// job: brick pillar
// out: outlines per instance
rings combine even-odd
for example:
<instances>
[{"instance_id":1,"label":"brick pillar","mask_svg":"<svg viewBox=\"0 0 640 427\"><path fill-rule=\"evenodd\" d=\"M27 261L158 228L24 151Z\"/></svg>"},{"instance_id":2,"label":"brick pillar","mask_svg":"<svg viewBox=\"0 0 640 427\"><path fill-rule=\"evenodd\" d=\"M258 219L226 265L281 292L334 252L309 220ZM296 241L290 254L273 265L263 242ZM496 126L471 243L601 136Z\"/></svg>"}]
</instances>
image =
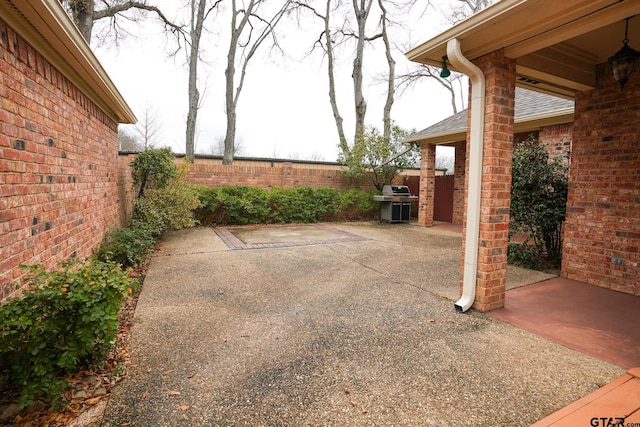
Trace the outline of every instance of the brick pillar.
<instances>
[{"instance_id":1,"label":"brick pillar","mask_svg":"<svg viewBox=\"0 0 640 427\"><path fill-rule=\"evenodd\" d=\"M481 198L476 296L473 307L481 311L490 311L504 306L506 279L511 178L514 125L515 71L515 61L505 57L501 50L479 58L475 64L484 72L486 83L484 139L483 158L483 174L481 190Z\"/></svg>"},{"instance_id":2,"label":"brick pillar","mask_svg":"<svg viewBox=\"0 0 640 427\"><path fill-rule=\"evenodd\" d=\"M421 147L420 182L420 190L418 204L418 226L429 227L433 225L434 197L435 185L435 160L436 146L431 144L426 144Z\"/></svg>"},{"instance_id":3,"label":"brick pillar","mask_svg":"<svg viewBox=\"0 0 640 427\"><path fill-rule=\"evenodd\" d=\"M452 224L463 224L464 213L466 208L465 199L465 174L466 156L466 141L461 141L454 144L455 151L454 174L453 212L452 219Z\"/></svg>"}]
</instances>

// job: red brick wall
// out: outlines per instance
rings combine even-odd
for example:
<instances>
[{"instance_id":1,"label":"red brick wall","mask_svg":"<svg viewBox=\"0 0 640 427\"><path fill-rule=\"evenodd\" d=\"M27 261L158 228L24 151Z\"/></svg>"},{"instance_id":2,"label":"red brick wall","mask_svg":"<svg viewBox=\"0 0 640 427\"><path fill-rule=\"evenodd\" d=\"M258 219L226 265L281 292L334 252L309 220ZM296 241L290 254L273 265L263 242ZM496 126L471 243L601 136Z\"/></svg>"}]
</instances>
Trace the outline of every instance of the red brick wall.
<instances>
[{"instance_id":1,"label":"red brick wall","mask_svg":"<svg viewBox=\"0 0 640 427\"><path fill-rule=\"evenodd\" d=\"M192 182L213 187L236 185L245 185L266 188L279 187L292 188L304 186L317 188L322 187L330 187L340 189L358 188L368 191L372 191L376 189L368 178L354 179L341 174L338 170L292 167L292 164L287 162L268 166L213 165L198 164L197 158L195 164L190 167L187 179Z\"/></svg>"},{"instance_id":2,"label":"red brick wall","mask_svg":"<svg viewBox=\"0 0 640 427\"><path fill-rule=\"evenodd\" d=\"M20 278L24 273L19 264L41 264L49 268L73 255L86 258L101 240L106 231L119 225L124 225L126 213L118 207L125 187L118 187L117 124L108 117L66 78L0 20L0 184L0 300L15 292L9 283Z\"/></svg>"},{"instance_id":3,"label":"red brick wall","mask_svg":"<svg viewBox=\"0 0 640 427\"><path fill-rule=\"evenodd\" d=\"M622 91L611 75L609 64L600 64L598 68L597 89L577 94L574 127L568 202L564 238L562 276L640 296L640 75L635 73ZM622 261L624 265L615 265L618 259Z\"/></svg>"},{"instance_id":4,"label":"red brick wall","mask_svg":"<svg viewBox=\"0 0 640 427\"><path fill-rule=\"evenodd\" d=\"M195 165L190 165L186 179L192 183L215 187L238 185L254 186L266 189L274 187L296 188L301 187L348 189L360 189L366 191L372 191L376 190L370 179L366 177L354 179L340 173L340 166L323 164L320 165L274 161L272 167L269 162L242 160L229 165L214 164L206 159L195 158ZM418 176L408 176L400 175L394 179L394 184L412 185L412 192L415 188L417 194ZM128 168L128 164L134 159L135 154L124 154L120 156L121 165ZM180 164L183 160L178 158L175 164Z\"/></svg>"},{"instance_id":5,"label":"red brick wall","mask_svg":"<svg viewBox=\"0 0 640 427\"><path fill-rule=\"evenodd\" d=\"M466 147L466 141L461 141L454 144L455 149L454 172L454 187L452 224L463 224L463 220L465 212L465 183Z\"/></svg>"}]
</instances>

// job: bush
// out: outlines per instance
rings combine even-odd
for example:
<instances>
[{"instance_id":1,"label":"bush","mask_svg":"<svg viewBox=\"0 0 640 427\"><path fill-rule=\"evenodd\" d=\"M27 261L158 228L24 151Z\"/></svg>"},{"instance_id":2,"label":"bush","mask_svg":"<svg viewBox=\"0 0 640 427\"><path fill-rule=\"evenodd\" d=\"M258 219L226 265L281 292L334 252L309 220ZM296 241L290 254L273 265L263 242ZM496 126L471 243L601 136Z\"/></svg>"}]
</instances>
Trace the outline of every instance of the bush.
<instances>
[{"instance_id":1,"label":"bush","mask_svg":"<svg viewBox=\"0 0 640 427\"><path fill-rule=\"evenodd\" d=\"M17 388L20 394L19 405L23 408L33 403L35 399L41 398L59 408L64 401L62 394L66 388L66 383L61 376L102 362L109 351L118 329L118 312L124 300L133 290L134 282L115 264L92 260L84 264L74 261L63 264L59 270L47 273L31 267L32 272L27 281L28 290L19 298L9 298L6 304L0 306L0 357L5 362L0 377L1 385L9 385Z\"/></svg>"},{"instance_id":2,"label":"bush","mask_svg":"<svg viewBox=\"0 0 640 427\"><path fill-rule=\"evenodd\" d=\"M147 260L156 242L153 231L146 224L140 223L133 227L115 230L108 233L102 243L97 250L95 254L96 258L103 262L112 262L120 265L123 267L135 267Z\"/></svg>"},{"instance_id":3,"label":"bush","mask_svg":"<svg viewBox=\"0 0 640 427\"><path fill-rule=\"evenodd\" d=\"M201 206L196 212L196 218L203 224L249 224L272 223L305 223L323 221L355 219L371 219L376 217L379 211L379 204L373 201L373 193L356 190L341 191L329 188L312 188L308 187L290 188L273 188L269 190L245 186L236 186L213 188L198 186L197 191Z\"/></svg>"},{"instance_id":4,"label":"bush","mask_svg":"<svg viewBox=\"0 0 640 427\"><path fill-rule=\"evenodd\" d=\"M180 229L195 226L195 220L193 214L193 210L200 206L196 192L192 186L179 182L173 182L160 189L152 189L148 190L143 197L136 199L132 222L131 226L135 228L142 227L147 227L153 237L158 238L166 229Z\"/></svg>"},{"instance_id":5,"label":"bush","mask_svg":"<svg viewBox=\"0 0 640 427\"><path fill-rule=\"evenodd\" d=\"M139 188L138 193L138 197L142 197L147 189L157 189L162 188L174 178L178 175L178 171L174 163L174 158L169 148L156 149L152 148L147 148L142 152L137 154L131 164L131 170L134 187Z\"/></svg>"},{"instance_id":6,"label":"bush","mask_svg":"<svg viewBox=\"0 0 640 427\"><path fill-rule=\"evenodd\" d=\"M519 250L529 252L535 263L537 268L557 267L561 264L562 234L562 225L565 218L568 188L567 167L560 158L550 159L547 148L531 137L526 141L518 144L514 151L513 158L511 201L511 214L510 233L525 233L528 237Z\"/></svg>"}]
</instances>

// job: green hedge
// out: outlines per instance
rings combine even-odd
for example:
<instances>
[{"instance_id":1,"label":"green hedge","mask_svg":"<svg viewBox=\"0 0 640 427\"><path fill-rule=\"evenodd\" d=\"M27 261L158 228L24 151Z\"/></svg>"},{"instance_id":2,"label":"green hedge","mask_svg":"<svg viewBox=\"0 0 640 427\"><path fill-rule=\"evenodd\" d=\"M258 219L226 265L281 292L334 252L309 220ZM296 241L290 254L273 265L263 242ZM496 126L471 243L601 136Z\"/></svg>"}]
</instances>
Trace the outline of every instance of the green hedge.
<instances>
[{"instance_id":1,"label":"green hedge","mask_svg":"<svg viewBox=\"0 0 640 427\"><path fill-rule=\"evenodd\" d=\"M102 363L110 349L118 328L118 313L123 301L140 286L115 264L90 260L86 262L72 261L61 266L58 271L44 272L35 267L31 267L32 273L26 281L27 289L20 298L10 298L0 306L0 358L2 362L0 370L0 385L16 389L20 396L19 403L22 409L38 399L42 399L58 408L64 404L63 393L67 387L64 375Z\"/></svg>"},{"instance_id":2,"label":"green hedge","mask_svg":"<svg viewBox=\"0 0 640 427\"><path fill-rule=\"evenodd\" d=\"M304 223L326 221L364 220L377 218L379 213L379 203L372 200L375 193L356 190L347 190L343 191L329 188L312 188L308 187L263 189L249 186L235 186L211 188L198 185L197 190L201 206L195 213L196 219L202 224L238 224Z\"/></svg>"}]
</instances>

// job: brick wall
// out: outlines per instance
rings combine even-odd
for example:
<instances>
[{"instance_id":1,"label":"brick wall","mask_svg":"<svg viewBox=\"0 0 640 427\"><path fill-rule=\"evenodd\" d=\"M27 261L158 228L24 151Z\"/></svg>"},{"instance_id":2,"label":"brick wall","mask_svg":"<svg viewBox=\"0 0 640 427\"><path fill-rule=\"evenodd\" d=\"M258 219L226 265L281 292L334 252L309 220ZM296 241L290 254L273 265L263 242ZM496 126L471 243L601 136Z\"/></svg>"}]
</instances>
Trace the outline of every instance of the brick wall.
<instances>
[{"instance_id":1,"label":"brick wall","mask_svg":"<svg viewBox=\"0 0 640 427\"><path fill-rule=\"evenodd\" d=\"M598 68L597 89L577 94L574 127L568 202L564 238L562 275L568 278L640 296L640 80L640 75L635 73L622 91L611 75L609 64L600 64ZM624 264L618 266L618 259Z\"/></svg>"},{"instance_id":2,"label":"brick wall","mask_svg":"<svg viewBox=\"0 0 640 427\"><path fill-rule=\"evenodd\" d=\"M319 164L300 162L243 159L234 161L233 165L223 165L217 160L196 157L195 164L189 166L187 180L193 183L214 187L221 187L235 185L243 185L259 187L265 189L276 187L294 188L301 187L348 189L360 189L366 191L376 191L370 179L366 177L355 179L344 175L339 171L345 168L337 164L321 163ZM418 195L418 187L419 171L409 170L394 179L394 184L411 185ZM133 159L135 154L122 154L120 162L126 168ZM176 164L182 163L183 159L177 158Z\"/></svg>"},{"instance_id":3,"label":"brick wall","mask_svg":"<svg viewBox=\"0 0 640 427\"><path fill-rule=\"evenodd\" d=\"M368 178L353 179L342 174L337 170L293 167L291 162L280 163L273 166L214 165L199 164L197 160L190 168L186 179L192 182L209 186L247 185L264 188L280 187L291 188L305 186L317 188L322 187L330 187L340 189L358 188L369 191L376 189Z\"/></svg>"},{"instance_id":4,"label":"brick wall","mask_svg":"<svg viewBox=\"0 0 640 427\"><path fill-rule=\"evenodd\" d=\"M93 248L100 243L106 231L126 222L126 211L118 206L127 187L118 184L119 173L117 151L117 124L85 96L65 77L4 23L0 21L0 180L0 300L15 292L10 283L19 279L24 273L19 264L41 264L49 268L73 255L83 258L91 254Z\"/></svg>"}]
</instances>

